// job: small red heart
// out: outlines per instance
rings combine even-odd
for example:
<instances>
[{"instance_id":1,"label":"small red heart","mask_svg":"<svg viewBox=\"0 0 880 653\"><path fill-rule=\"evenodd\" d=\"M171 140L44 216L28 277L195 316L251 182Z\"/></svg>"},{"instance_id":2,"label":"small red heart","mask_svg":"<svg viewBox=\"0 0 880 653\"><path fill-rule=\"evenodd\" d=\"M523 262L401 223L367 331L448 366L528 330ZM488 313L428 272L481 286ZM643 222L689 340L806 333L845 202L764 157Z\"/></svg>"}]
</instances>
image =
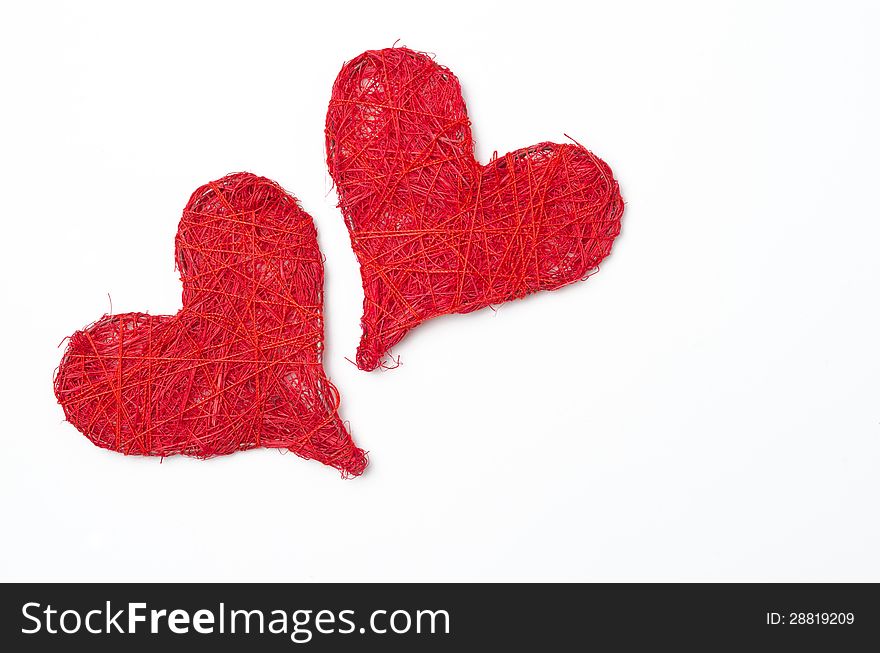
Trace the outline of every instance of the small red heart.
<instances>
[{"instance_id":1,"label":"small red heart","mask_svg":"<svg viewBox=\"0 0 880 653\"><path fill-rule=\"evenodd\" d=\"M379 367L387 351L422 321L447 313L464 313L541 290L551 290L589 276L608 253L619 230L624 204L610 167L582 146L546 142L509 153L482 166L476 161L468 116L457 77L429 57L404 47L365 52L344 66L334 84L326 122L327 160L360 266L365 294L362 337L357 356L358 367L367 371Z\"/></svg>"},{"instance_id":2,"label":"small red heart","mask_svg":"<svg viewBox=\"0 0 880 653\"><path fill-rule=\"evenodd\" d=\"M241 172L202 186L193 194L184 211L176 238L176 261L183 285L183 307L174 317L134 313L106 316L72 335L55 378L55 392L68 420L96 445L127 454L156 455L184 454L204 458L259 447L281 448L337 468L345 475L360 475L367 464L364 452L356 447L337 414L339 395L322 368L323 332L322 304L323 266L312 218L274 181Z\"/></svg>"}]
</instances>

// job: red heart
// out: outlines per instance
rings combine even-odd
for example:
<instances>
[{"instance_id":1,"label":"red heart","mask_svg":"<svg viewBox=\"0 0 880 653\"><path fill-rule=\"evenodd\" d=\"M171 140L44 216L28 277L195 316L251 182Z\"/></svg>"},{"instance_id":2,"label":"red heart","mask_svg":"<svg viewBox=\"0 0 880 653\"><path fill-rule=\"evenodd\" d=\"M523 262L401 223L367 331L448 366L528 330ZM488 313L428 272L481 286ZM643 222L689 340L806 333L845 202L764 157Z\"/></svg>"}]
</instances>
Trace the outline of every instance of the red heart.
<instances>
[{"instance_id":1,"label":"red heart","mask_svg":"<svg viewBox=\"0 0 880 653\"><path fill-rule=\"evenodd\" d=\"M129 454L166 456L179 453L205 458L257 447L281 448L337 468L345 475L359 475L366 466L366 454L355 446L337 414L339 394L322 370L323 330L322 306L323 266L312 219L276 182L242 172L202 186L194 193L184 211L176 238L176 261L183 285L183 307L175 316L154 316L139 312L107 316L72 336L55 378L55 392L68 420L98 446Z\"/></svg>"},{"instance_id":2,"label":"red heart","mask_svg":"<svg viewBox=\"0 0 880 653\"><path fill-rule=\"evenodd\" d=\"M476 161L468 116L457 77L425 55L401 47L365 52L342 67L333 87L326 123L327 159L361 270L364 289L363 333L357 356L358 367L367 371L380 365L384 355L414 327L432 317L455 312L464 313L541 290L551 290L589 276L608 253L619 230L624 204L609 166L580 145L544 143L512 152L483 166Z\"/></svg>"}]
</instances>

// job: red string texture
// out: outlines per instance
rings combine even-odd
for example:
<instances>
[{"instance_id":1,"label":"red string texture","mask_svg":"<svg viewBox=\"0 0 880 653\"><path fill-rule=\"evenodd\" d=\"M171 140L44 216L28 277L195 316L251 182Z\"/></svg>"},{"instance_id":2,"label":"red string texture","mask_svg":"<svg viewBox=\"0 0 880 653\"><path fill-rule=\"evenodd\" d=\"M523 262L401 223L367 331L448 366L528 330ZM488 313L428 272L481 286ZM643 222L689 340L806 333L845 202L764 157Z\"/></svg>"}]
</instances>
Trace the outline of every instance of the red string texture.
<instances>
[{"instance_id":1,"label":"red string texture","mask_svg":"<svg viewBox=\"0 0 880 653\"><path fill-rule=\"evenodd\" d=\"M467 312L543 290L552 290L592 275L619 233L624 204L609 166L581 145L544 142L497 157L483 167L476 161L468 116L457 77L428 56L402 47L365 52L343 66L334 84L326 122L327 161L361 269L365 298L357 366L368 371L383 365L388 351L419 323L442 314Z\"/></svg>"},{"instance_id":2,"label":"red string texture","mask_svg":"<svg viewBox=\"0 0 880 653\"><path fill-rule=\"evenodd\" d=\"M258 447L286 449L306 459L314 459L341 471L343 476L358 476L368 463L364 452L356 447L337 413L340 397L322 368L323 332L323 264L312 219L289 194L272 180L241 172L202 186L194 193L184 211L176 238L176 263L183 285L183 308L174 316L131 313L108 315L71 336L55 378L55 393L67 419L96 445L122 453L159 456L182 454L205 458Z\"/></svg>"}]
</instances>

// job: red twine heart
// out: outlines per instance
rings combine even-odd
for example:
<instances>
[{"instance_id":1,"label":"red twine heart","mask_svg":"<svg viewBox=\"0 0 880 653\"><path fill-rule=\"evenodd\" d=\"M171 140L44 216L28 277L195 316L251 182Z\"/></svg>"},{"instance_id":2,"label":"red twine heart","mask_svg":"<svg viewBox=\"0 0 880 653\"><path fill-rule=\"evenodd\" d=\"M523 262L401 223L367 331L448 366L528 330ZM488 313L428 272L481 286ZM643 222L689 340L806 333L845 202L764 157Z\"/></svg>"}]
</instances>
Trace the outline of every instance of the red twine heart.
<instances>
[{"instance_id":1,"label":"red twine heart","mask_svg":"<svg viewBox=\"0 0 880 653\"><path fill-rule=\"evenodd\" d=\"M323 330L322 306L323 266L312 218L274 181L241 172L202 186L194 193L184 211L176 238L176 261L183 285L183 307L174 317L132 313L106 316L72 335L55 379L55 393L67 419L96 445L127 454L164 456L183 454L204 458L259 447L281 448L337 468L346 476L360 475L368 462L363 451L357 448L337 414L339 394L322 370Z\"/></svg>"},{"instance_id":2,"label":"red twine heart","mask_svg":"<svg viewBox=\"0 0 880 653\"><path fill-rule=\"evenodd\" d=\"M422 321L447 313L464 313L541 290L551 290L592 275L619 233L624 204L609 166L582 146L546 142L515 151L481 166L475 159L469 120L457 77L425 55L401 47L363 53L343 67L334 84L326 122L327 161L361 269L364 292L363 333L357 355L358 368L369 370L377 368L390 348Z\"/></svg>"}]
</instances>

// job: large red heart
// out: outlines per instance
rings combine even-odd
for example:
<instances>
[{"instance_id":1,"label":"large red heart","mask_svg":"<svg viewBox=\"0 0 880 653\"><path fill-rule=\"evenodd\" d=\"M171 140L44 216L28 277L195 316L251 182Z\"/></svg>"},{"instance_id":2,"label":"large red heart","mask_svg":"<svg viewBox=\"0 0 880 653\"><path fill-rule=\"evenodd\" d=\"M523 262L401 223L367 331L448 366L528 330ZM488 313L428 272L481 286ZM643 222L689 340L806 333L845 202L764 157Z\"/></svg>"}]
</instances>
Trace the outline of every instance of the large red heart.
<instances>
[{"instance_id":1,"label":"large red heart","mask_svg":"<svg viewBox=\"0 0 880 653\"><path fill-rule=\"evenodd\" d=\"M551 290L589 276L611 249L624 207L617 183L607 165L579 144L543 143L509 153L482 167L475 159L469 120L457 77L429 57L404 47L365 52L344 66L334 84L326 122L327 160L360 266L365 294L362 337L357 356L358 367L367 371L380 365L386 352L422 321L447 313L467 312L542 290Z\"/></svg>"},{"instance_id":2,"label":"large red heart","mask_svg":"<svg viewBox=\"0 0 880 653\"><path fill-rule=\"evenodd\" d=\"M183 285L183 307L174 317L134 313L106 316L71 337L55 379L55 392L68 420L98 446L129 454L166 456L179 453L205 458L257 447L281 448L337 468L345 475L359 475L366 466L365 453L355 446L337 414L339 395L322 368L323 330L322 307L323 267L312 218L274 181L241 172L202 186L194 193L184 211L176 238L176 261Z\"/></svg>"}]
</instances>

